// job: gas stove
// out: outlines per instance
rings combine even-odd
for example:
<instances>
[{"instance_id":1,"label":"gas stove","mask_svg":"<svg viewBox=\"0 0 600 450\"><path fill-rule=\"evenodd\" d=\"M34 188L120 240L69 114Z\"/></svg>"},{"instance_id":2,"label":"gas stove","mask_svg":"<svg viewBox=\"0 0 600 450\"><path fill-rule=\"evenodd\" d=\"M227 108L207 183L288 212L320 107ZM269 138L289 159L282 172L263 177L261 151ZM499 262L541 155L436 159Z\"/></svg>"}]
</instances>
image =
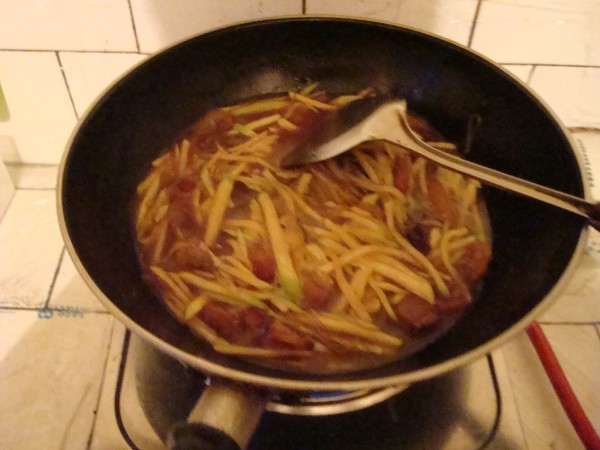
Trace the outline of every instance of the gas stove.
<instances>
[{"instance_id":1,"label":"gas stove","mask_svg":"<svg viewBox=\"0 0 600 450\"><path fill-rule=\"evenodd\" d=\"M373 391L316 393L309 395L285 395L271 401L247 450L265 450L376 449L380 450L413 448L468 449L519 448L523 442L513 408L505 408L502 389L504 373L503 362L496 356L488 355L471 364L442 376L410 386L397 386ZM96 436L120 435L123 448L150 450L164 448L163 440L170 426L184 420L210 378L183 366L177 361L159 352L130 332L124 332L118 369L114 373L114 421L97 424ZM101 429L112 425L112 430Z\"/></svg>"}]
</instances>

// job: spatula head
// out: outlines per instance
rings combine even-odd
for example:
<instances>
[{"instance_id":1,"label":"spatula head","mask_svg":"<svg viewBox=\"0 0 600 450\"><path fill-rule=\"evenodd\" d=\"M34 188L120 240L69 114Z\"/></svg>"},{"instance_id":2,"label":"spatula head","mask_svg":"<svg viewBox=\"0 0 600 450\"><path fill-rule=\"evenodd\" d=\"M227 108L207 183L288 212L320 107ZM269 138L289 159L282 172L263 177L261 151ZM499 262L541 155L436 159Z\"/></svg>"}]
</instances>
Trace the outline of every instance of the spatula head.
<instances>
[{"instance_id":1,"label":"spatula head","mask_svg":"<svg viewBox=\"0 0 600 450\"><path fill-rule=\"evenodd\" d=\"M388 114L388 105L395 104L405 107L405 101L394 101L388 97L380 96L370 96L353 101L341 108L333 111L315 128L314 132L306 136L302 143L292 152L284 157L281 163L282 167L292 167L328 159L336 156L366 141L387 137L380 135L379 128L376 124L381 121L381 114ZM390 122L389 118L383 122Z\"/></svg>"}]
</instances>

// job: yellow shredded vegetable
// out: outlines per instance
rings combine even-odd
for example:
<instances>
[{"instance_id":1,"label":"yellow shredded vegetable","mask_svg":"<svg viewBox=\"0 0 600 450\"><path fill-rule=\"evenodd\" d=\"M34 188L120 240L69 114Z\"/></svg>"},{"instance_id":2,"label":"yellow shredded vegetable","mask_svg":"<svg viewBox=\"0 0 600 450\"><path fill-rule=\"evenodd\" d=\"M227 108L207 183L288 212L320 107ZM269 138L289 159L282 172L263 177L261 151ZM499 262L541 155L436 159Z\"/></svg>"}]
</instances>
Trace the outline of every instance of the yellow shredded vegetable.
<instances>
[{"instance_id":1,"label":"yellow shredded vegetable","mask_svg":"<svg viewBox=\"0 0 600 450\"><path fill-rule=\"evenodd\" d=\"M210 113L154 161L146 178L137 186L134 222L140 262L156 291L179 319L223 353L258 359L266 364L310 371L354 370L379 364L399 355L420 321L410 315L425 310L432 320L424 329L435 329L435 321L459 300L468 305L474 285L472 264L487 264L485 246L490 244L478 195L479 183L410 155L404 149L377 142L366 143L337 158L295 169L280 168L280 161L327 113L372 93L372 88L331 97L313 84L299 91L224 107ZM435 208L453 207L458 213L450 220ZM437 142L436 147L455 152L453 143ZM197 130L215 130L208 136ZM429 190L432 180L440 185Z\"/></svg>"}]
</instances>

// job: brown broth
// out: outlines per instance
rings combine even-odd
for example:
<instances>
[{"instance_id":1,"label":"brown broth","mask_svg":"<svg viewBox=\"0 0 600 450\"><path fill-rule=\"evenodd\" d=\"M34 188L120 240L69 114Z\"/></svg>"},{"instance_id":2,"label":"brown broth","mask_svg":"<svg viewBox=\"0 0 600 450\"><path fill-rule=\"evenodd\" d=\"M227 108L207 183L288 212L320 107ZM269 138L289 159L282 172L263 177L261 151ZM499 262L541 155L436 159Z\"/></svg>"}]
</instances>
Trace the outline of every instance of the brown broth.
<instances>
[{"instance_id":1,"label":"brown broth","mask_svg":"<svg viewBox=\"0 0 600 450\"><path fill-rule=\"evenodd\" d=\"M136 243L143 272L153 289L178 318L217 349L266 366L316 373L344 372L373 367L415 353L444 333L472 302L473 293L491 258L491 245L477 193L478 183L433 166L401 150L381 143L366 145L331 161L291 170L279 169L278 162L305 139L331 109L339 107L340 100L319 92L268 98L216 110L205 115L155 161L146 179L138 187L135 219ZM412 123L423 137L440 141L441 136L422 119L413 115Z\"/></svg>"}]
</instances>

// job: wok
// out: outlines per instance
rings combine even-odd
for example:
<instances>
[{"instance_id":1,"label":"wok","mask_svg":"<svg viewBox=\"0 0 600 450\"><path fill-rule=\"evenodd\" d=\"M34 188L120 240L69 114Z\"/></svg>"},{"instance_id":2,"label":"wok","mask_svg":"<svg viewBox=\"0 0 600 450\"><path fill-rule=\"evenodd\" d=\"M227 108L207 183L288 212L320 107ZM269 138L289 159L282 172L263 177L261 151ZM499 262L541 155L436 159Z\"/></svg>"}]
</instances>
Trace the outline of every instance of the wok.
<instances>
[{"instance_id":1,"label":"wok","mask_svg":"<svg viewBox=\"0 0 600 450\"><path fill-rule=\"evenodd\" d=\"M389 24L348 18L296 17L244 23L193 37L147 59L105 91L83 117L70 140L61 165L58 184L59 221L67 249L82 277L111 313L142 338L187 365L214 376L269 389L307 391L353 390L411 383L441 374L477 359L521 331L551 303L571 275L585 242L586 230L582 218L534 201L489 188L483 189L491 224L494 253L478 299L451 330L424 350L408 358L372 370L324 376L282 372L216 353L174 318L144 283L138 266L132 230L132 206L135 189L150 168L150 162L190 124L210 109L260 95L297 89L316 81L329 92L351 92L371 85L378 91L407 100L410 109L427 118L444 136L468 149L467 159L580 197L586 195L581 167L565 129L539 98L507 71L473 51L430 34ZM475 117L479 125L466 143L464 139Z\"/></svg>"}]
</instances>

